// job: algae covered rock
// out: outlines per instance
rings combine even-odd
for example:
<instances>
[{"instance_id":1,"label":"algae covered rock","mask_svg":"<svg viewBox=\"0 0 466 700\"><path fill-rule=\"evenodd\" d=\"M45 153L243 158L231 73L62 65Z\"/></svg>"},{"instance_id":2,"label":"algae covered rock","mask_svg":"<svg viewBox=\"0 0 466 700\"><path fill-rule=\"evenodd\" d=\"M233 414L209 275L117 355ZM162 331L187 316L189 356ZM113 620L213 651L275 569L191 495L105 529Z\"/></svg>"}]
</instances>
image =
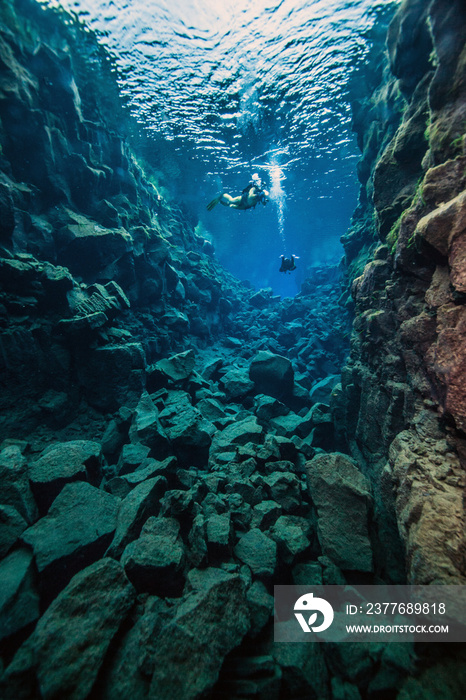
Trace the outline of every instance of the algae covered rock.
<instances>
[{"instance_id":1,"label":"algae covered rock","mask_svg":"<svg viewBox=\"0 0 466 700\"><path fill-rule=\"evenodd\" d=\"M249 442L256 444L260 442L263 434L263 428L259 425L255 416L250 415L242 420L236 421L214 435L211 448L211 453L226 451L233 451L240 446L245 445Z\"/></svg>"},{"instance_id":2,"label":"algae covered rock","mask_svg":"<svg viewBox=\"0 0 466 700\"><path fill-rule=\"evenodd\" d=\"M235 554L241 561L249 566L256 577L263 579L268 579L274 574L277 564L277 545L274 541L257 528L253 528L241 537L234 550Z\"/></svg>"},{"instance_id":3,"label":"algae covered rock","mask_svg":"<svg viewBox=\"0 0 466 700\"><path fill-rule=\"evenodd\" d=\"M154 669L148 697L154 700L163 700L167 698L193 700L200 697L213 686L218 677L225 656L240 643L250 626L249 611L245 599L243 579L238 575L229 574L219 569L209 568L198 573L193 592L178 605L173 619L161 628L151 661Z\"/></svg>"},{"instance_id":4,"label":"algae covered rock","mask_svg":"<svg viewBox=\"0 0 466 700\"><path fill-rule=\"evenodd\" d=\"M370 484L351 459L339 452L327 455L318 455L306 464L309 493L316 507L318 516L318 535L322 550L332 561L343 569L363 571L373 571L373 565L371 545L369 537L369 516L371 508Z\"/></svg>"},{"instance_id":5,"label":"algae covered rock","mask_svg":"<svg viewBox=\"0 0 466 700\"><path fill-rule=\"evenodd\" d=\"M252 360L249 371L249 377L254 382L257 392L262 393L280 399L285 395L291 393L293 388L294 372L290 360L282 356L266 351L260 351Z\"/></svg>"},{"instance_id":6,"label":"algae covered rock","mask_svg":"<svg viewBox=\"0 0 466 700\"><path fill-rule=\"evenodd\" d=\"M0 505L0 558L4 557L16 542L22 533L28 526L24 519L13 506L5 505Z\"/></svg>"},{"instance_id":7,"label":"algae covered rock","mask_svg":"<svg viewBox=\"0 0 466 700\"><path fill-rule=\"evenodd\" d=\"M5 700L15 700L19 698L36 697L38 691L41 697L71 697L84 700L90 693L110 644L133 604L135 593L120 564L111 559L101 559L77 574L44 613L31 636L21 647L8 667L0 683L0 691Z\"/></svg>"},{"instance_id":8,"label":"algae covered rock","mask_svg":"<svg viewBox=\"0 0 466 700\"><path fill-rule=\"evenodd\" d=\"M143 481L135 486L122 501L118 511L116 530L111 544L106 555L117 558L121 555L126 545L138 537L142 527L149 517L157 515L160 508L160 500L167 487L167 480L162 476L158 476Z\"/></svg>"},{"instance_id":9,"label":"algae covered rock","mask_svg":"<svg viewBox=\"0 0 466 700\"><path fill-rule=\"evenodd\" d=\"M22 534L22 540L32 548L39 573L43 592L47 597L54 594L63 588L74 574L84 567L103 556L115 532L120 499L94 487L85 481L66 484L51 506L48 514Z\"/></svg>"},{"instance_id":10,"label":"algae covered rock","mask_svg":"<svg viewBox=\"0 0 466 700\"><path fill-rule=\"evenodd\" d=\"M143 591L162 596L180 596L184 583L183 567L184 563L184 547L179 535L179 524L174 518L150 517L144 525L139 538L129 544L124 551L121 560L128 577L139 592Z\"/></svg>"},{"instance_id":11,"label":"algae covered rock","mask_svg":"<svg viewBox=\"0 0 466 700\"><path fill-rule=\"evenodd\" d=\"M27 462L19 447L14 445L7 445L0 453L0 482L2 490L2 494L1 499L3 504L13 506L24 519L29 523L33 522L37 517L37 506L31 490L28 475L28 471Z\"/></svg>"},{"instance_id":12,"label":"algae covered rock","mask_svg":"<svg viewBox=\"0 0 466 700\"><path fill-rule=\"evenodd\" d=\"M46 512L65 484L78 480L91 482L95 485L99 483L100 477L100 469L102 462L100 444L89 440L78 440L65 443L58 443L45 449L38 460L32 463L29 470L29 477L35 498L42 513Z\"/></svg>"},{"instance_id":13,"label":"algae covered rock","mask_svg":"<svg viewBox=\"0 0 466 700\"><path fill-rule=\"evenodd\" d=\"M26 549L17 549L0 562L0 642L38 620L40 614L39 605L39 597L35 584L35 576L32 552Z\"/></svg>"}]
</instances>

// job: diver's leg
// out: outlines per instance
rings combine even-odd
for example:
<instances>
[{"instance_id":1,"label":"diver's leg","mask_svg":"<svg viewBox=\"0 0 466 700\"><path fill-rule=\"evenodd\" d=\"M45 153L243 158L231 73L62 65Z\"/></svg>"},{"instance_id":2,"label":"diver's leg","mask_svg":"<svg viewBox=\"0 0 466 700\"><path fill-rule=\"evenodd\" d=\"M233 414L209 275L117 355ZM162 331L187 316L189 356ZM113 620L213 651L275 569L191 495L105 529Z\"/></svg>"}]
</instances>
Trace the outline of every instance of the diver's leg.
<instances>
[{"instance_id":1,"label":"diver's leg","mask_svg":"<svg viewBox=\"0 0 466 700\"><path fill-rule=\"evenodd\" d=\"M226 193L225 193L221 196L220 203L225 206L233 208L238 208L238 206L241 202L241 196L233 197L230 195Z\"/></svg>"}]
</instances>

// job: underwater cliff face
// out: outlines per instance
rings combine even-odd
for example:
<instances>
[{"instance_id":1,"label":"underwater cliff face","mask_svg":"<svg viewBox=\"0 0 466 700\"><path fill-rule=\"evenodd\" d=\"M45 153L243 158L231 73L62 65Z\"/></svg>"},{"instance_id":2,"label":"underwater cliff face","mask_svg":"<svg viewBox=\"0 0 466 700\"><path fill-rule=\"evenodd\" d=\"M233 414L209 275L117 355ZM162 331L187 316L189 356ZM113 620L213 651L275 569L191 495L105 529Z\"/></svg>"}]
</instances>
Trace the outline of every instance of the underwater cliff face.
<instances>
[{"instance_id":1,"label":"underwater cliff face","mask_svg":"<svg viewBox=\"0 0 466 700\"><path fill-rule=\"evenodd\" d=\"M404 1L389 27L387 60L374 48L367 70L367 97L353 105L353 123L363 154L358 170L362 188L350 231L343 238L347 273L342 290L337 268L315 265L296 298L280 300L270 289L252 290L225 272L193 225L156 185L150 166L142 166L126 135L134 128L119 105L114 76L92 35L30 0L12 0L1 5L0 54L0 343L1 416L0 429L0 696L7 698L79 697L88 698L312 697L333 700L345 698L463 698L463 649L422 649L410 644L274 644L272 631L273 585L279 583L464 582L464 349L463 345L464 35L466 24L461 3ZM356 309L348 361L350 321L346 310L350 286Z\"/></svg>"},{"instance_id":2,"label":"underwater cliff face","mask_svg":"<svg viewBox=\"0 0 466 700\"><path fill-rule=\"evenodd\" d=\"M355 453L362 455L377 487L380 513L382 520L393 489L398 529L406 546L409 581L419 583L464 581L465 555L463 492L464 484L464 433L466 416L464 326L464 193L466 90L464 66L465 10L463 3L403 3L388 31L388 61L381 84L365 102L356 106L354 122L364 154L358 171L362 183L360 203L344 243L356 309L350 361L343 372L347 435Z\"/></svg>"}]
</instances>

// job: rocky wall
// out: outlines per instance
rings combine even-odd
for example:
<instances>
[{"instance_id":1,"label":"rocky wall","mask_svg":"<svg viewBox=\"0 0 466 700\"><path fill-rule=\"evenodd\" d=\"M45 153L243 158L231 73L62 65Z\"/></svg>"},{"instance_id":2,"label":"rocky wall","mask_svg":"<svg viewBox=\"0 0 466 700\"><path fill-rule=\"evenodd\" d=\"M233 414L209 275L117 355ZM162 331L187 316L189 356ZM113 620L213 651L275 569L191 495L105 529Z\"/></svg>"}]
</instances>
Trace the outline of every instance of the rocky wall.
<instances>
[{"instance_id":1,"label":"rocky wall","mask_svg":"<svg viewBox=\"0 0 466 700\"><path fill-rule=\"evenodd\" d=\"M131 121L119 102L113 70L92 36L67 18L30 0L10 0L1 6L0 55L0 369L4 386L2 406L11 406L15 397L22 396L24 428L37 421L37 400L42 400L42 414L60 414L63 424L78 410L82 399L100 409L113 410L124 402L135 403L144 385L144 367L165 353L192 345L207 346L214 335L226 331L230 320L252 293L219 267L208 243L197 236L174 204L166 201L156 188L153 177L142 170L124 135L131 131Z\"/></svg>"},{"instance_id":2,"label":"rocky wall","mask_svg":"<svg viewBox=\"0 0 466 700\"><path fill-rule=\"evenodd\" d=\"M390 25L387 42L387 64L381 72L383 78L366 105L356 105L355 124L363 154L359 170L362 183L360 201L351 230L344 241L356 312L349 360L342 374L346 433L353 454L359 458L373 484L381 536L380 545L393 576L397 575L389 561L399 549L398 533L405 551L408 581L415 583L465 583L466 553L464 498L465 475L466 357L464 343L465 291L465 265L466 63L466 10L462 2L404 0Z\"/></svg>"}]
</instances>

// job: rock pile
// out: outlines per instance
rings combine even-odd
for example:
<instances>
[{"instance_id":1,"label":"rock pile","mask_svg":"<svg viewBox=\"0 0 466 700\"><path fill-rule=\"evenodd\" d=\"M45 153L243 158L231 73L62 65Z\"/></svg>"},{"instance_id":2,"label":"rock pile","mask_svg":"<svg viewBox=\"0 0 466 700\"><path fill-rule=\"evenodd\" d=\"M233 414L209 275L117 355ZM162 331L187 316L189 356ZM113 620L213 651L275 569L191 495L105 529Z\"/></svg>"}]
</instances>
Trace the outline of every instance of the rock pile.
<instances>
[{"instance_id":1,"label":"rock pile","mask_svg":"<svg viewBox=\"0 0 466 700\"><path fill-rule=\"evenodd\" d=\"M317 404L298 382L290 359L261 349L249 361L238 355L233 367L219 356L200 365L191 349L159 361L147 371L159 388L143 391L135 408L121 407L109 421L101 440L55 442L34 456L21 441L10 440L0 453L1 477L6 485L0 534L3 549L0 576L8 582L0 602L0 615L6 667L1 684L3 698L72 695L85 698L97 682L102 697L124 697L137 691L142 698L197 697L215 685L227 654L253 639L269 640L275 582L297 583L310 576L315 582L338 583L359 572L374 572L370 538L372 500L369 483L347 455L323 452L321 425L329 426L331 383L316 388ZM278 689L288 661L273 657L268 649L267 674ZM76 655L78 648L86 648L85 656ZM303 687L317 682L303 679ZM65 629L68 642L60 643Z\"/></svg>"}]
</instances>

